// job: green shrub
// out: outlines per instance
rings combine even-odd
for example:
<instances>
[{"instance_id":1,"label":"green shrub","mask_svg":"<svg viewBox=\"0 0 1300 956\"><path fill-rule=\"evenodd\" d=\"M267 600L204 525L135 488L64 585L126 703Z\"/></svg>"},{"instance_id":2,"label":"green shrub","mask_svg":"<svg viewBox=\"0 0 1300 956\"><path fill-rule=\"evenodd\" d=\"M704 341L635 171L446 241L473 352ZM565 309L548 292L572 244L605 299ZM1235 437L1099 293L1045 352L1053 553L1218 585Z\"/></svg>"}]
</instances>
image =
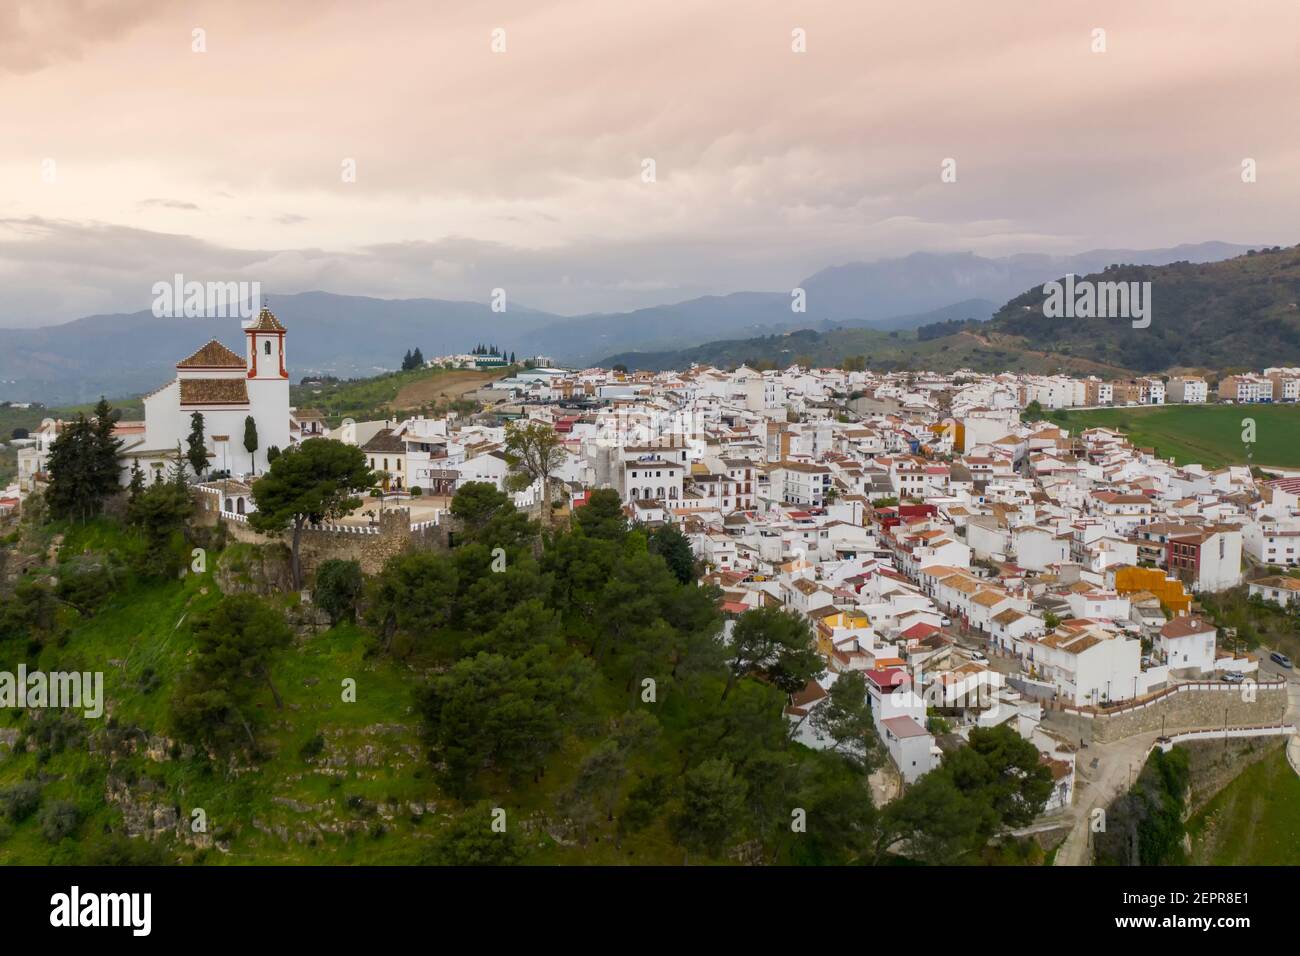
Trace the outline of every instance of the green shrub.
<instances>
[{"instance_id":1,"label":"green shrub","mask_svg":"<svg viewBox=\"0 0 1300 956\"><path fill-rule=\"evenodd\" d=\"M70 801L62 800L52 802L45 807L40 816L41 833L49 843L57 843L75 832L80 823L80 812L75 804Z\"/></svg>"},{"instance_id":2,"label":"green shrub","mask_svg":"<svg viewBox=\"0 0 1300 956\"><path fill-rule=\"evenodd\" d=\"M329 615L332 623L355 618L356 602L363 586L363 577L359 563L353 560L331 559L322 563L317 571L313 598L316 604Z\"/></svg>"},{"instance_id":3,"label":"green shrub","mask_svg":"<svg viewBox=\"0 0 1300 956\"><path fill-rule=\"evenodd\" d=\"M0 791L0 814L13 823L19 823L31 816L39 806L41 795L41 785L34 781L22 781Z\"/></svg>"},{"instance_id":4,"label":"green shrub","mask_svg":"<svg viewBox=\"0 0 1300 956\"><path fill-rule=\"evenodd\" d=\"M299 751L300 757L304 760L309 761L317 757L322 754L325 748L325 741L322 734L318 733L303 744Z\"/></svg>"}]
</instances>

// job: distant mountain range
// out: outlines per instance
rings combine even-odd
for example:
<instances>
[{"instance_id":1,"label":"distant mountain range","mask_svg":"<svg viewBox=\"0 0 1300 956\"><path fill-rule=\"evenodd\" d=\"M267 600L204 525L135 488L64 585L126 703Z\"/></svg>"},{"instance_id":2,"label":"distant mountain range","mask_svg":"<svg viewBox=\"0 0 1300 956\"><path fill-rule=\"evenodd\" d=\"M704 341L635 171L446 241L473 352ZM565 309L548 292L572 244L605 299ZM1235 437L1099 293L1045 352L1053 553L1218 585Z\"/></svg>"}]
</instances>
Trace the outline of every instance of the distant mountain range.
<instances>
[{"instance_id":1,"label":"distant mountain range","mask_svg":"<svg viewBox=\"0 0 1300 956\"><path fill-rule=\"evenodd\" d=\"M1213 263L1181 262L1161 266L1122 265L1085 277L1093 283L1150 283L1151 316L1149 327L1137 328L1126 318L1045 318L1043 287L1034 288L1009 301L989 322L987 332L1018 341L1025 347L1146 372L1177 368L1244 369L1300 365L1300 246L1267 250Z\"/></svg>"},{"instance_id":2,"label":"distant mountain range","mask_svg":"<svg viewBox=\"0 0 1300 956\"><path fill-rule=\"evenodd\" d=\"M1154 250L1098 250L1070 256L1028 255L987 258L968 253L918 253L897 259L843 265L823 270L801 281L807 311L792 311L792 292L738 292L632 311L567 317L513 305L504 314L491 311L487 304L433 299L390 300L315 292L272 296L271 307L289 329L288 355L295 379L310 373L361 377L396 368L407 349L419 347L425 356L464 351L487 341L519 355L545 354L570 365L594 364L604 357L657 350L664 353L721 339L743 339L804 328L903 331L945 320L987 320L1000 304L1066 272L1089 274L1113 263L1134 262L1156 266L1181 260L1206 263L1241 254L1247 247L1211 242ZM237 319L158 319L148 312L93 316L41 329L0 330L0 399L56 404L89 401L102 394L119 398L149 390L170 379L172 365L212 337L242 352L242 337Z\"/></svg>"},{"instance_id":3,"label":"distant mountain range","mask_svg":"<svg viewBox=\"0 0 1300 956\"><path fill-rule=\"evenodd\" d=\"M1224 370L1300 364L1300 246L1263 250L1217 262L1184 260L1162 265L1128 265L1119 260L1100 271L1077 274L1077 283L1150 283L1151 321L1146 328L1135 328L1131 318L1057 318L1044 313L1044 283L1065 275L1052 276L1011 299L987 322L964 322L963 308L937 310L928 317L936 319L905 331L826 326L744 339L726 339L675 350L614 353L599 363L654 370L686 367L693 363L730 367L742 363L782 367L793 362L838 365L848 358L861 356L867 366L883 370L916 369L947 371L965 367L982 371L1014 370L1044 372L1060 370L1109 374L1195 368Z\"/></svg>"},{"instance_id":4,"label":"distant mountain range","mask_svg":"<svg viewBox=\"0 0 1300 956\"><path fill-rule=\"evenodd\" d=\"M172 378L174 364L214 337L242 355L245 346L238 318L157 318L147 311L127 314L97 315L56 326L29 330L0 330L0 399L41 401L47 404L85 402L102 395L122 397L154 389ZM485 304L431 300L387 300L315 292L272 297L270 306L289 331L286 350L294 380L312 372L359 378L399 367L406 350L419 346L426 355L471 348L478 343L495 343L507 349L523 332L561 317L524 309L495 314Z\"/></svg>"}]
</instances>

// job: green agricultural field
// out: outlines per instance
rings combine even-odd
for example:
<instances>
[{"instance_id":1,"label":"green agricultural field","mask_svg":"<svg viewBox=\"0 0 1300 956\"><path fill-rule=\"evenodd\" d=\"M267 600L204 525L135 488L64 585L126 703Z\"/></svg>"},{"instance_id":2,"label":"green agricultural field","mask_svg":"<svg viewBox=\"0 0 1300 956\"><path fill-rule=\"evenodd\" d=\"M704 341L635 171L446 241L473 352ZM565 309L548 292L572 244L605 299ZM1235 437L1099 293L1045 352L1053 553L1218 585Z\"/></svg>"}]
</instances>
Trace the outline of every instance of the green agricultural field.
<instances>
[{"instance_id":1,"label":"green agricultural field","mask_svg":"<svg viewBox=\"0 0 1300 956\"><path fill-rule=\"evenodd\" d=\"M1074 431L1090 427L1107 427L1123 431L1135 445L1154 448L1161 457L1173 457L1178 464L1200 463L1208 468L1247 463L1247 450L1242 441L1243 420L1252 419L1255 424L1255 442L1250 463L1261 466L1300 467L1300 405L1166 405L1151 407L1127 407L1095 410L1054 412L1050 416L1053 421Z\"/></svg>"},{"instance_id":2,"label":"green agricultural field","mask_svg":"<svg viewBox=\"0 0 1300 956\"><path fill-rule=\"evenodd\" d=\"M1192 840L1191 863L1206 865L1300 865L1300 778L1289 765L1283 748L1245 770L1188 822L1187 828Z\"/></svg>"}]
</instances>

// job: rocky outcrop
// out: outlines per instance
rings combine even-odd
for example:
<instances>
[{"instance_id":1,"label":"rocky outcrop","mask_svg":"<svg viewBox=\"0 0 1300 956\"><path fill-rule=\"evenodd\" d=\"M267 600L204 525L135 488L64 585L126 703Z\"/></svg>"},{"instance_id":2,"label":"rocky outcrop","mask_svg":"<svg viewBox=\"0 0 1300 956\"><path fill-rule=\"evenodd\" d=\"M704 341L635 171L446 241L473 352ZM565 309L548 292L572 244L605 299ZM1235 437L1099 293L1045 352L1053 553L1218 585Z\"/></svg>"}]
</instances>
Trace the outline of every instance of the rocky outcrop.
<instances>
[{"instance_id":1,"label":"rocky outcrop","mask_svg":"<svg viewBox=\"0 0 1300 956\"><path fill-rule=\"evenodd\" d=\"M241 543L226 548L219 557L214 572L214 579L224 594L238 594L245 593L267 596L292 590L291 560L288 549L278 543L258 544Z\"/></svg>"},{"instance_id":2,"label":"rocky outcrop","mask_svg":"<svg viewBox=\"0 0 1300 956\"><path fill-rule=\"evenodd\" d=\"M319 608L307 603L303 603L287 611L287 619L290 626L300 640L313 636L326 630L332 625L328 614Z\"/></svg>"}]
</instances>

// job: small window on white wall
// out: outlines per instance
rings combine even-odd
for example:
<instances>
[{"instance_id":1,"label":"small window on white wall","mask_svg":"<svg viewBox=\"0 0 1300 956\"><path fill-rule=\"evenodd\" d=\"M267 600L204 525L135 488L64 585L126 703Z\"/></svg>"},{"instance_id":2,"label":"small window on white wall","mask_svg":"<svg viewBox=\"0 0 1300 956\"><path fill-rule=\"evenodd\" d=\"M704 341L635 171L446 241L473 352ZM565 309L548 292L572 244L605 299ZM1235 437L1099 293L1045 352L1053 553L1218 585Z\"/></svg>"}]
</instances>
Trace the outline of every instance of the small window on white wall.
<instances>
[{"instance_id":1,"label":"small window on white wall","mask_svg":"<svg viewBox=\"0 0 1300 956\"><path fill-rule=\"evenodd\" d=\"M271 353L271 344L269 340L264 342L264 354L269 356Z\"/></svg>"}]
</instances>

